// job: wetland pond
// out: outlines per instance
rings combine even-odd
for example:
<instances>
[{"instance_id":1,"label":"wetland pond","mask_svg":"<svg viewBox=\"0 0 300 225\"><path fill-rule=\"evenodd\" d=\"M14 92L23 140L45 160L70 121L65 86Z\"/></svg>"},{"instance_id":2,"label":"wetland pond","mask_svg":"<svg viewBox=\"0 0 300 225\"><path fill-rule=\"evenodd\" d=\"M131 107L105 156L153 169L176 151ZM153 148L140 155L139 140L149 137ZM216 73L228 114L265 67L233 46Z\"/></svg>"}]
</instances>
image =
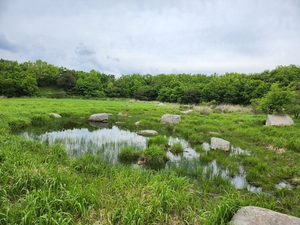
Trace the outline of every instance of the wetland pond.
<instances>
[{"instance_id":1,"label":"wetland pond","mask_svg":"<svg viewBox=\"0 0 300 225\"><path fill-rule=\"evenodd\" d=\"M21 133L21 136L30 139L37 140L49 145L58 144L62 144L66 149L70 157L78 157L85 154L89 154L100 155L102 159L114 164L120 163L118 159L119 152L125 147L131 147L138 150L144 150L147 146L147 141L150 137L141 136L128 130L122 129L114 125L108 126L102 123L103 127L93 127L93 125L86 122L78 126L78 124L70 123L66 126L62 125L54 127L48 127L44 129L36 129L33 127ZM168 140L170 146L179 142L185 151L181 154L176 155L169 151L166 152L169 159L165 166L165 169L171 169L183 171L188 176L192 174L201 173L209 179L219 176L228 181L238 189L246 188L248 190L254 192L261 192L261 188L249 185L246 180L246 173L241 165L239 171L233 175L229 175L230 171L226 169L221 169L215 160L208 163L201 162L200 158L202 153L196 152L186 140L170 136L169 137L165 136ZM231 154L249 154L249 152L239 148L231 147ZM202 147L204 151L210 151L210 143L203 143ZM136 164L132 164L132 166L142 167Z\"/></svg>"}]
</instances>

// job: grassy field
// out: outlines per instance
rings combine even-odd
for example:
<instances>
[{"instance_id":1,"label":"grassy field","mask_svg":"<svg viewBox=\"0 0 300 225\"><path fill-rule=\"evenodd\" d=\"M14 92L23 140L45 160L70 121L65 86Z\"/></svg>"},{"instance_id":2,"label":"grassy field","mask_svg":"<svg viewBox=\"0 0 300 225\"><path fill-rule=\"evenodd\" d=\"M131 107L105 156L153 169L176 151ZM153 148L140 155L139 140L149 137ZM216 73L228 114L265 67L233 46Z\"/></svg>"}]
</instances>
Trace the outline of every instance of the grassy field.
<instances>
[{"instance_id":1,"label":"grassy field","mask_svg":"<svg viewBox=\"0 0 300 225\"><path fill-rule=\"evenodd\" d=\"M156 103L113 100L97 100L21 98L17 99L0 99L0 224L227 224L235 212L242 206L251 205L263 207L300 217L300 141L299 137L300 119L294 119L296 125L287 127L263 127L266 115L252 115L247 107L219 106L215 107L201 106L192 107L193 113L180 115L182 120L179 125L165 125L160 123L160 119L163 114L179 114L186 106L171 104L160 106ZM121 128L137 131L141 129L154 129L161 135L170 135L187 139L200 154L199 160L204 163L215 162L232 176L239 172L240 165L245 169L248 183L263 189L261 193L248 192L246 187L238 190L219 174L209 177L209 171L204 172L201 166L191 173L184 168L179 168L172 170L163 170L141 169L124 164L112 165L98 156L86 155L76 158L70 158L62 145L50 146L33 140L29 140L17 135L16 131L32 126L43 127L58 120L48 115L52 112L57 113L64 118L69 118L75 121L84 118L88 119L91 114L103 112L112 113L108 123L114 124L118 121L125 122L117 125ZM204 151L201 142L209 142L212 136L228 140L233 145L247 150L251 154L232 154L221 151ZM292 186L279 189L274 186L284 181ZM116 115L120 112L128 116L120 118ZM138 127L133 124L140 120Z\"/></svg>"}]
</instances>

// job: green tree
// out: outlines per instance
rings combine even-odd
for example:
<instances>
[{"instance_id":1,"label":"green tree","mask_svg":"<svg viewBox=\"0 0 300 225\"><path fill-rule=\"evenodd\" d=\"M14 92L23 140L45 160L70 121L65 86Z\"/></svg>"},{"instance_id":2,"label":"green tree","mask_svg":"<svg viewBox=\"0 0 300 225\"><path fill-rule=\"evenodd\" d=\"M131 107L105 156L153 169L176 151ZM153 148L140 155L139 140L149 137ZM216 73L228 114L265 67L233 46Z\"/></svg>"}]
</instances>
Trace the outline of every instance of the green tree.
<instances>
[{"instance_id":1,"label":"green tree","mask_svg":"<svg viewBox=\"0 0 300 225\"><path fill-rule=\"evenodd\" d=\"M260 105L261 110L265 113L270 114L283 114L288 105L292 104L294 97L293 92L290 90L284 90L283 88L279 88L279 87L278 83L273 83L270 90L261 100Z\"/></svg>"},{"instance_id":2,"label":"green tree","mask_svg":"<svg viewBox=\"0 0 300 225\"><path fill-rule=\"evenodd\" d=\"M290 84L290 88L293 90L294 96L293 102L288 107L287 105L287 109L289 113L294 115L296 119L297 118L298 118L300 114L300 82L294 82Z\"/></svg>"},{"instance_id":3,"label":"green tree","mask_svg":"<svg viewBox=\"0 0 300 225\"><path fill-rule=\"evenodd\" d=\"M74 88L74 92L78 95L80 95L88 98L95 97L103 97L105 96L101 82L98 76L97 75L97 71L92 70L87 77L81 77L78 79Z\"/></svg>"},{"instance_id":4,"label":"green tree","mask_svg":"<svg viewBox=\"0 0 300 225\"><path fill-rule=\"evenodd\" d=\"M76 84L77 77L76 76L74 72L67 70L63 70L59 75L57 79L57 82L58 86L62 87L65 91L71 90Z\"/></svg>"},{"instance_id":5,"label":"green tree","mask_svg":"<svg viewBox=\"0 0 300 225\"><path fill-rule=\"evenodd\" d=\"M33 96L37 94L39 90L38 88L36 79L34 75L29 75L28 73L28 75L24 77L24 78L21 82L20 87L22 90L22 95Z\"/></svg>"}]
</instances>

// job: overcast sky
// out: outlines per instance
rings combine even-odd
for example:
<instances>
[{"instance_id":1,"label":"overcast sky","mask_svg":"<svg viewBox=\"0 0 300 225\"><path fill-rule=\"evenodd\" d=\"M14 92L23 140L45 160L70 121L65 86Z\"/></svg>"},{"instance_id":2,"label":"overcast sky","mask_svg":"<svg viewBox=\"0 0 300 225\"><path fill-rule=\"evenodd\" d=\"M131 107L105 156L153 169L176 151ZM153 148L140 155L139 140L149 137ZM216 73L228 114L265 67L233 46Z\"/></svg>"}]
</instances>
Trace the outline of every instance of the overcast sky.
<instances>
[{"instance_id":1,"label":"overcast sky","mask_svg":"<svg viewBox=\"0 0 300 225\"><path fill-rule=\"evenodd\" d=\"M131 74L135 73L155 75L161 73L200 73L209 75L215 72L221 74L228 72L253 73L273 69L279 65L300 64L300 0L294 0L121 0L0 0L0 58L22 62L40 59L56 66L63 66L71 69L87 71L94 69L98 71L119 76L123 74Z\"/></svg>"}]
</instances>

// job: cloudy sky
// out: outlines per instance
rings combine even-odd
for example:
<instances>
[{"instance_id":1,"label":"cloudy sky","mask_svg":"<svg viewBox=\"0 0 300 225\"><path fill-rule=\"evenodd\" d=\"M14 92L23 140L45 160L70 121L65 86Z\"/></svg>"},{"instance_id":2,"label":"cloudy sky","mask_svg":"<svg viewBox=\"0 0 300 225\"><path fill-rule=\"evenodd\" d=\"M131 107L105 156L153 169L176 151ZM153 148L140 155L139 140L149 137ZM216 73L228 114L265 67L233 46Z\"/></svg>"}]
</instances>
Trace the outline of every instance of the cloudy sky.
<instances>
[{"instance_id":1,"label":"cloudy sky","mask_svg":"<svg viewBox=\"0 0 300 225\"><path fill-rule=\"evenodd\" d=\"M215 72L221 74L228 72L253 73L275 68L279 65L300 64L300 0L294 0L121 0L0 0L0 58L22 62L40 59L56 66L63 66L71 69L89 71L93 69L118 76L135 73L155 75L161 73L200 73L209 75Z\"/></svg>"}]
</instances>

